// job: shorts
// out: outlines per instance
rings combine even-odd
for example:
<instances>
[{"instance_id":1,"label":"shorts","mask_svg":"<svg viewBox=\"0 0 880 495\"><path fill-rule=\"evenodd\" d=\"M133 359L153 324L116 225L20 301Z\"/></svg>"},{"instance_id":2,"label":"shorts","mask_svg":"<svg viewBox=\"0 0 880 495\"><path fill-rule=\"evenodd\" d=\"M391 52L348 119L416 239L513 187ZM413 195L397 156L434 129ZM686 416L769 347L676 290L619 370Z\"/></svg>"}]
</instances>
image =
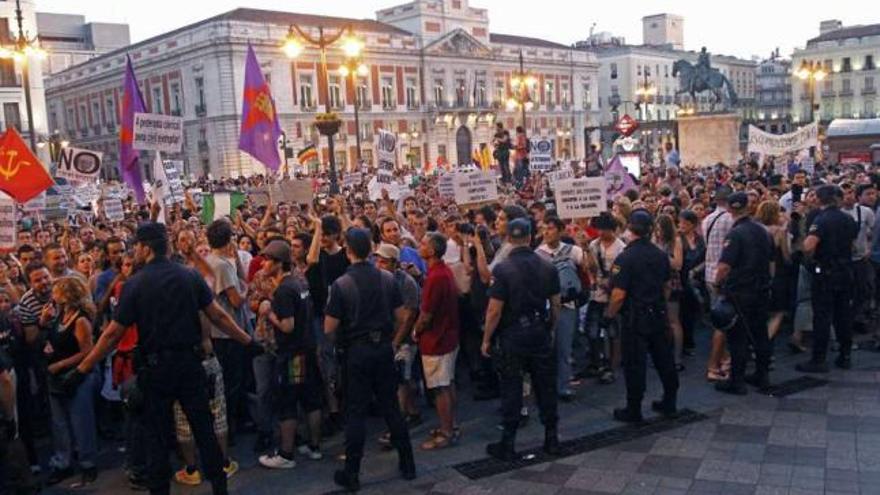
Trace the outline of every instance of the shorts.
<instances>
[{"instance_id":1,"label":"shorts","mask_svg":"<svg viewBox=\"0 0 880 495\"><path fill-rule=\"evenodd\" d=\"M222 369L215 355L201 362L207 376L209 405L213 419L214 431L217 437L225 436L228 431L227 414ZM179 402L175 401L173 406L177 438L178 442L193 442L193 437L191 427Z\"/></svg>"},{"instance_id":2,"label":"shorts","mask_svg":"<svg viewBox=\"0 0 880 495\"><path fill-rule=\"evenodd\" d=\"M315 350L290 354L278 354L275 399L277 418L282 421L297 418L300 406L306 414L321 409L323 404L323 390L320 370L318 366Z\"/></svg>"},{"instance_id":3,"label":"shorts","mask_svg":"<svg viewBox=\"0 0 880 495\"><path fill-rule=\"evenodd\" d=\"M455 381L455 368L458 351L458 348L449 353L441 355L421 355L424 374L425 384L426 388L432 389L449 386Z\"/></svg>"},{"instance_id":4,"label":"shorts","mask_svg":"<svg viewBox=\"0 0 880 495\"><path fill-rule=\"evenodd\" d=\"M413 344L402 344L395 355L395 363L398 374L398 379L403 383L410 382L413 378L413 363L414 365L417 350Z\"/></svg>"}]
</instances>

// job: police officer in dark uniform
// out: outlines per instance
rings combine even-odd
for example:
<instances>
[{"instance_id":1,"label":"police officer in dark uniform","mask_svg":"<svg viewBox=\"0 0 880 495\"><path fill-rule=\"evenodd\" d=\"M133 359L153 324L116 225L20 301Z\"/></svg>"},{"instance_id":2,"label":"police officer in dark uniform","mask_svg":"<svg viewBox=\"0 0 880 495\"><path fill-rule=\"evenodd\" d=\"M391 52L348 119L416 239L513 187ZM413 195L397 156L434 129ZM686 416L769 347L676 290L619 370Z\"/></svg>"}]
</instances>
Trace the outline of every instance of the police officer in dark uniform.
<instances>
[{"instance_id":1,"label":"police officer in dark uniform","mask_svg":"<svg viewBox=\"0 0 880 495\"><path fill-rule=\"evenodd\" d=\"M346 357L343 368L347 410L345 467L334 474L335 483L351 492L360 489L359 474L365 439L365 422L371 402L374 396L389 429L391 442L398 452L400 473L405 480L415 479L415 464L408 431L400 411L396 394L398 382L394 359L395 351L406 336L405 313L402 296L391 273L380 270L367 261L372 250L370 231L351 227L346 234L346 253L351 263L346 273L335 281L330 288L325 314L324 331L330 336L336 333L337 347L344 349ZM397 329L392 328L396 320L399 325Z\"/></svg>"},{"instance_id":2,"label":"police officer in dark uniform","mask_svg":"<svg viewBox=\"0 0 880 495\"><path fill-rule=\"evenodd\" d=\"M206 385L207 378L202 365L202 330L199 317L201 311L220 329L243 345L259 347L213 299L212 291L198 273L168 259L168 239L165 226L158 223L145 223L137 229L134 250L136 262L146 264L124 286L115 315L93 349L80 365L65 376L65 386L74 387L114 347L130 325L137 325L140 342L135 354L137 385L143 395L148 485L151 494L168 494L171 471L168 454L173 436L172 404L178 400L190 422L207 478L211 481L214 494L227 494L226 476L223 470L224 458L214 431Z\"/></svg>"},{"instance_id":3,"label":"police officer in dark uniform","mask_svg":"<svg viewBox=\"0 0 880 495\"><path fill-rule=\"evenodd\" d=\"M501 375L501 396L503 420L502 441L487 445L487 454L503 460L514 460L516 456L514 446L522 406L523 374L530 373L545 433L544 451L551 455L559 455L556 381L557 367L556 354L553 342L553 333L560 309L560 284L557 269L530 248L531 236L531 222L525 218L518 218L507 224L507 232L512 248L507 258L494 267L492 283L488 291L489 301L481 351L485 357L494 352ZM497 328L497 345L493 348L493 338Z\"/></svg>"},{"instance_id":4,"label":"police officer in dark uniform","mask_svg":"<svg viewBox=\"0 0 880 495\"><path fill-rule=\"evenodd\" d=\"M621 346L627 394L627 407L614 410L614 418L620 421L634 423L643 421L641 405L646 386L646 353L650 354L662 382L664 391L662 400L652 402L652 409L666 416L677 415L677 393L679 382L675 368L672 342L667 329L666 300L668 296L671 271L668 255L649 240L653 229L653 216L645 209L637 209L631 214L628 226L628 234L631 240L612 266L612 292L605 314L606 322L621 313Z\"/></svg>"},{"instance_id":5,"label":"police officer in dark uniform","mask_svg":"<svg viewBox=\"0 0 880 495\"><path fill-rule=\"evenodd\" d=\"M770 347L767 328L769 293L771 276L770 265L773 254L773 243L766 228L752 220L748 212L749 199L745 192L736 192L727 199L734 223L724 242L716 276L717 291L733 305L737 315L736 323L729 329L727 338L732 363L730 380L715 384L716 391L741 395L747 394L745 382L764 390L769 389L769 375ZM754 374L746 376L745 372L749 355L748 347L750 341L756 356L756 369Z\"/></svg>"},{"instance_id":6,"label":"police officer in dark uniform","mask_svg":"<svg viewBox=\"0 0 880 495\"><path fill-rule=\"evenodd\" d=\"M852 246L858 234L858 226L851 216L841 211L838 206L843 194L839 187L832 185L824 185L817 188L816 195L822 208L811 224L803 244L804 255L808 257L807 266L812 276L813 337L812 359L796 366L797 371L812 373L828 373L826 359L830 329L832 322L841 351L835 363L840 368L848 370L851 366L852 330L852 306L854 277L852 263Z\"/></svg>"}]
</instances>

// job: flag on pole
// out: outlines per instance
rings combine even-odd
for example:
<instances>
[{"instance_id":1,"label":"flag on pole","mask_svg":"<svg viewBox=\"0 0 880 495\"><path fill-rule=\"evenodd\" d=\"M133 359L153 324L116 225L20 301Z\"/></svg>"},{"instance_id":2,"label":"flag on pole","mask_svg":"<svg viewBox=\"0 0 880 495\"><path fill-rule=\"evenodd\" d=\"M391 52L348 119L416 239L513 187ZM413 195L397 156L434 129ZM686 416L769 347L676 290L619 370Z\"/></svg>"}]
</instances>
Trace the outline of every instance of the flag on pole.
<instances>
[{"instance_id":1,"label":"flag on pole","mask_svg":"<svg viewBox=\"0 0 880 495\"><path fill-rule=\"evenodd\" d=\"M10 126L6 132L0 136L0 189L18 202L23 204L36 197L55 184L51 177L39 160L28 147L14 127Z\"/></svg>"},{"instance_id":2,"label":"flag on pole","mask_svg":"<svg viewBox=\"0 0 880 495\"><path fill-rule=\"evenodd\" d=\"M214 220L229 216L231 219L233 214L239 206L243 205L245 201L245 194L238 192L217 192L210 195L202 195L202 204L201 219L204 224L208 224Z\"/></svg>"},{"instance_id":3,"label":"flag on pole","mask_svg":"<svg viewBox=\"0 0 880 495\"><path fill-rule=\"evenodd\" d=\"M610 162L605 172L605 176L608 189L608 198L614 198L630 190L637 189L634 179L629 174L623 165L618 155L615 155Z\"/></svg>"},{"instance_id":4,"label":"flag on pole","mask_svg":"<svg viewBox=\"0 0 880 495\"><path fill-rule=\"evenodd\" d=\"M139 152L133 148L134 130L134 113L146 113L146 106L139 88L130 57L127 56L127 63L124 84L121 118L119 163L120 173L124 181L131 186L139 204L144 204L145 198L142 176L139 163Z\"/></svg>"},{"instance_id":5,"label":"flag on pole","mask_svg":"<svg viewBox=\"0 0 880 495\"><path fill-rule=\"evenodd\" d=\"M316 148L313 144L309 144L297 153L297 158L298 162L302 165L306 165L310 162L318 159L318 153Z\"/></svg>"},{"instance_id":6,"label":"flag on pole","mask_svg":"<svg viewBox=\"0 0 880 495\"><path fill-rule=\"evenodd\" d=\"M253 48L249 44L246 60L239 149L249 154L269 169L276 172L281 164L278 142L282 133L276 110L275 103L271 95L270 89L263 76Z\"/></svg>"}]
</instances>

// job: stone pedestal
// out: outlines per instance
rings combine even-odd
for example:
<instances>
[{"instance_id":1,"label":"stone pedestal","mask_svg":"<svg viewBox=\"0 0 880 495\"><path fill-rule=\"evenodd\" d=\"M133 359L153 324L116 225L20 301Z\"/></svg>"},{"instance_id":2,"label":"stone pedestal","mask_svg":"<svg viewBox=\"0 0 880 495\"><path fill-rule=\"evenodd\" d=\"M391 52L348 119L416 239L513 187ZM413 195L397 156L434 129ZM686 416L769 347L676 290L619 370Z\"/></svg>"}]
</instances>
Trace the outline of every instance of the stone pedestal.
<instances>
[{"instance_id":1,"label":"stone pedestal","mask_svg":"<svg viewBox=\"0 0 880 495\"><path fill-rule=\"evenodd\" d=\"M678 122L679 149L682 165L686 167L700 167L710 166L720 162L730 165L735 165L740 158L739 141L740 119L737 114L709 114L679 117Z\"/></svg>"}]
</instances>

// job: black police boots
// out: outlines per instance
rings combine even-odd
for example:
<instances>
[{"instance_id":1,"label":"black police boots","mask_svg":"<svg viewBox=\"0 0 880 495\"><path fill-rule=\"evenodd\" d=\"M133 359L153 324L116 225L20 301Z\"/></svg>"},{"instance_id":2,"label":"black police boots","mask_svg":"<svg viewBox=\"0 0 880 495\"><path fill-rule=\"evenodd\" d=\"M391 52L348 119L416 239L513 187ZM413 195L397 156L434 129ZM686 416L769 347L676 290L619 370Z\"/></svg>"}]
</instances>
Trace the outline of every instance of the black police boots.
<instances>
[{"instance_id":1,"label":"black police boots","mask_svg":"<svg viewBox=\"0 0 880 495\"><path fill-rule=\"evenodd\" d=\"M545 426L545 438L543 446L543 451L547 454L555 457L560 455L561 453L559 442L557 425Z\"/></svg>"},{"instance_id":2,"label":"black police boots","mask_svg":"<svg viewBox=\"0 0 880 495\"><path fill-rule=\"evenodd\" d=\"M847 370L851 369L852 365L851 361L851 357L849 353L841 353L835 361L835 364L838 368Z\"/></svg>"},{"instance_id":3,"label":"black police boots","mask_svg":"<svg viewBox=\"0 0 880 495\"><path fill-rule=\"evenodd\" d=\"M809 361L797 364L795 368L798 371L806 373L828 373L829 369L827 364L824 360L822 361L811 360Z\"/></svg>"},{"instance_id":4,"label":"black police boots","mask_svg":"<svg viewBox=\"0 0 880 495\"><path fill-rule=\"evenodd\" d=\"M729 380L715 383L715 390L721 392L734 395L747 395L748 391L746 387L743 383L735 382L729 379Z\"/></svg>"},{"instance_id":5,"label":"black police boots","mask_svg":"<svg viewBox=\"0 0 880 495\"><path fill-rule=\"evenodd\" d=\"M343 469L341 470L337 470L334 474L334 482L343 489L348 492L357 492L360 488L359 478L357 474L352 474Z\"/></svg>"},{"instance_id":6,"label":"black police boots","mask_svg":"<svg viewBox=\"0 0 880 495\"><path fill-rule=\"evenodd\" d=\"M765 392L770 389L770 383L768 374L765 372L756 371L755 373L751 374L745 376L744 380L746 383L755 387L760 391Z\"/></svg>"},{"instance_id":7,"label":"black police boots","mask_svg":"<svg viewBox=\"0 0 880 495\"><path fill-rule=\"evenodd\" d=\"M516 430L510 431L505 428L503 432L501 441L487 445L486 450L487 454L500 460L507 461L514 461L517 457L514 446L516 434Z\"/></svg>"},{"instance_id":8,"label":"black police boots","mask_svg":"<svg viewBox=\"0 0 880 495\"><path fill-rule=\"evenodd\" d=\"M651 405L652 410L668 418L673 418L678 416L678 413L675 396L671 398L665 397L661 400L653 401Z\"/></svg>"},{"instance_id":9,"label":"black police boots","mask_svg":"<svg viewBox=\"0 0 880 495\"><path fill-rule=\"evenodd\" d=\"M402 449L398 450L399 460L399 470L403 479L410 481L416 478L416 468L413 453L411 449Z\"/></svg>"},{"instance_id":10,"label":"black police boots","mask_svg":"<svg viewBox=\"0 0 880 495\"><path fill-rule=\"evenodd\" d=\"M618 408L613 411L613 417L618 421L629 423L639 423L643 421L643 418L641 410L641 401L628 401L626 408Z\"/></svg>"}]
</instances>

